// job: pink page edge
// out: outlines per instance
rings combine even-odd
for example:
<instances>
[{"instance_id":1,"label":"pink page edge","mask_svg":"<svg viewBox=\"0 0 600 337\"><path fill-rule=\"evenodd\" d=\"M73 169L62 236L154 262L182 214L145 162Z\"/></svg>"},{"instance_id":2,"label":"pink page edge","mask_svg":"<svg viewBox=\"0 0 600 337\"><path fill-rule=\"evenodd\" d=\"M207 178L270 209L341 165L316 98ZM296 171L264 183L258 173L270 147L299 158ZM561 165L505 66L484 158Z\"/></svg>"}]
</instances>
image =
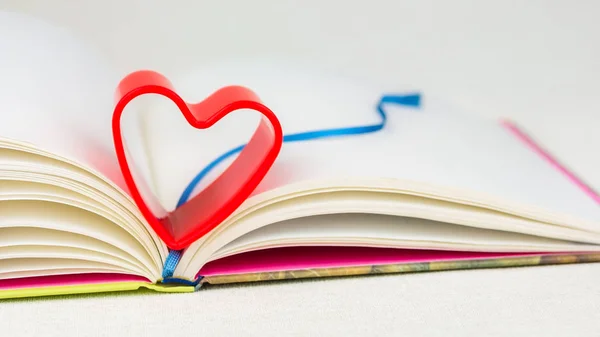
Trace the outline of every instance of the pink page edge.
<instances>
[{"instance_id":1,"label":"pink page edge","mask_svg":"<svg viewBox=\"0 0 600 337\"><path fill-rule=\"evenodd\" d=\"M93 284L108 283L133 282L143 282L152 283L147 279L140 276L112 273L86 273L82 274L70 274L43 276L9 279L0 280L0 291L2 290L28 288L38 288L58 286Z\"/></svg>"},{"instance_id":2,"label":"pink page edge","mask_svg":"<svg viewBox=\"0 0 600 337\"><path fill-rule=\"evenodd\" d=\"M576 255L581 253L574 252L556 253L532 252L482 252L387 248L357 247L311 246L305 247L287 247L259 250L231 256L210 262L202 267L198 275L204 276L231 275L236 274L313 269L351 267L377 265L453 261L508 258L515 257L551 255Z\"/></svg>"}]
</instances>

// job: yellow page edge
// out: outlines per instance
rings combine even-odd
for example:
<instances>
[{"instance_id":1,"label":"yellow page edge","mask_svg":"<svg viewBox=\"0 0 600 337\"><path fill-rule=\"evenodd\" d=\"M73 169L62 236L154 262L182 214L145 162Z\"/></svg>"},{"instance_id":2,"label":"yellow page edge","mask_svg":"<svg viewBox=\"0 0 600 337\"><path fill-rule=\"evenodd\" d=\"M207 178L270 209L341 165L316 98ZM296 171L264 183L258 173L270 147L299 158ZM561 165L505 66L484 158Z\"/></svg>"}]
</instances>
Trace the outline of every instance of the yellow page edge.
<instances>
[{"instance_id":1,"label":"yellow page edge","mask_svg":"<svg viewBox=\"0 0 600 337\"><path fill-rule=\"evenodd\" d=\"M161 285L143 282L114 282L112 283L100 283L92 284L70 285L42 287L30 288L8 289L0 290L0 300L9 299L25 298L47 296L66 295L89 294L93 293L112 292L134 291L142 288L146 288L157 292L170 293L187 293L196 291L194 286L183 286Z\"/></svg>"}]
</instances>

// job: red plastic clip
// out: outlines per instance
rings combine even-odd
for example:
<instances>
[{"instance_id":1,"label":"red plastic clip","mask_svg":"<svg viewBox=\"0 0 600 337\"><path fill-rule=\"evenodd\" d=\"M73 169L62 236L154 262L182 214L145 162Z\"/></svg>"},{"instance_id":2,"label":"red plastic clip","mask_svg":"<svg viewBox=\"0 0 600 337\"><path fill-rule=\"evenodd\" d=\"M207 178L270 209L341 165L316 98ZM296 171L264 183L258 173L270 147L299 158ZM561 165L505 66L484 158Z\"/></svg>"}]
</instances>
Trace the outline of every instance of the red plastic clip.
<instances>
[{"instance_id":1,"label":"red plastic clip","mask_svg":"<svg viewBox=\"0 0 600 337\"><path fill-rule=\"evenodd\" d=\"M283 137L280 122L272 111L262 103L256 94L248 88L237 86L230 86L221 88L201 102L194 104L187 103L174 91L170 82L159 73L144 70L131 73L123 79L118 86L116 94L116 102L112 122L114 143L119 164L127 185L133 198L143 215L157 234L169 248L176 250L184 249L213 229L229 216L245 201L260 182L273 164L281 149ZM126 157L121 130L121 115L126 105L135 98L145 94L157 94L167 97L175 103L190 125L198 129L208 129L229 113L241 109L252 109L262 114L262 119L250 140L236 159L222 174L196 196L183 205L161 218L156 217L147 205L136 185Z\"/></svg>"}]
</instances>

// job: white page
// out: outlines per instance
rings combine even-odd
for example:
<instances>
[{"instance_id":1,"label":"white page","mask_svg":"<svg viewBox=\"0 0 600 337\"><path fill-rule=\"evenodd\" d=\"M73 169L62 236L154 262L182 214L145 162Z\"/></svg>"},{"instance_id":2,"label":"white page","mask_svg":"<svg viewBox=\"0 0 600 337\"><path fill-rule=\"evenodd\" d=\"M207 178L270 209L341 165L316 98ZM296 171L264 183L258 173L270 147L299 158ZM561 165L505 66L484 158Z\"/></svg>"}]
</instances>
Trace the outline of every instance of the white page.
<instances>
[{"instance_id":1,"label":"white page","mask_svg":"<svg viewBox=\"0 0 600 337\"><path fill-rule=\"evenodd\" d=\"M113 191L97 181L90 179L86 172L64 162L22 151L17 151L10 149L5 149L0 146L0 175L4 178L9 179L17 176L20 181L4 182L0 188L0 196L17 197L22 193L27 193L47 196L71 200L77 204L87 204L92 203L94 208L97 212L125 229L146 246L149 251L154 244L149 236L152 234L135 225L135 220L126 212L126 208L119 204L115 204L111 197L115 197ZM45 184L39 184L40 176L44 177Z\"/></svg>"},{"instance_id":2,"label":"white page","mask_svg":"<svg viewBox=\"0 0 600 337\"><path fill-rule=\"evenodd\" d=\"M439 111L440 105L433 103L420 110L393 107L389 108L389 123L383 131L373 134L325 140L285 144L276 164L257 191L262 191L285 184L304 180L349 177L375 177L411 180L482 193L509 201L542 208L600 223L600 208L587 196L550 165L503 128L497 121L472 118L463 114ZM334 127L353 126L378 122L374 107L382 91L363 87L355 83L328 76L316 75L287 68L236 66L227 68L217 68L192 71L184 78L174 83L181 92L199 99L221 85L234 83L247 85L254 89L275 112L282 122L285 133ZM229 148L218 145L236 137L241 126L231 122L233 135L221 131L217 134L209 134L187 127L171 109L152 111L152 119L147 121L149 133L158 135L148 142L156 160L152 163L161 188L159 192L169 207L173 207L182 190L198 171L212 159Z\"/></svg>"},{"instance_id":3,"label":"white page","mask_svg":"<svg viewBox=\"0 0 600 337\"><path fill-rule=\"evenodd\" d=\"M151 255L156 263L160 266L168 253L166 248L151 228L147 225L131 200L98 179L94 179L89 173L73 165L31 152L26 148L15 147L10 149L2 148L9 145L0 143L0 178L3 179L20 181L20 183L4 183L1 188L3 194L11 198L17 197L24 189L28 189L40 196L45 195L61 199L67 203L75 204L101 215L125 229L142 244ZM156 247L160 248L157 252Z\"/></svg>"},{"instance_id":4,"label":"white page","mask_svg":"<svg viewBox=\"0 0 600 337\"><path fill-rule=\"evenodd\" d=\"M0 228L0 248L14 246L44 246L67 247L72 247L84 249L110 255L121 260L126 261L139 267L143 268L142 264L128 253L104 242L88 236L44 228L28 227L9 227L7 228Z\"/></svg>"},{"instance_id":5,"label":"white page","mask_svg":"<svg viewBox=\"0 0 600 337\"><path fill-rule=\"evenodd\" d=\"M100 172L124 189L125 188L115 154L112 138L112 118L115 90L122 75L117 74L93 46L71 32L42 21L16 13L0 12L0 98L0 137L31 143L50 152L74 160ZM127 115L123 125L124 133L129 135L128 139L132 152L141 155L134 116Z\"/></svg>"},{"instance_id":6,"label":"white page","mask_svg":"<svg viewBox=\"0 0 600 337\"><path fill-rule=\"evenodd\" d=\"M299 68L295 69L283 64L275 66L269 63L231 63L225 62L190 71L183 76L172 79L175 89L185 99L190 102L200 101L223 86L232 85L243 85L253 90L269 108L275 112L281 123L285 134L312 130L319 128L331 128L343 126L355 126L378 123L379 119L372 109L379 98L380 92L353 82L334 78L325 78L325 82L315 83L314 75ZM146 133L153 136L146 139L148 148L152 153L150 164L157 193L164 207L172 210L183 190L200 169L225 152L248 141L259 121L260 116L252 111L244 110L236 112L228 116L208 130L197 130L188 125L179 112L171 103L163 99L157 99L145 116ZM211 174L200 186L205 186L216 174ZM335 90L335 84L344 84L344 90ZM357 108L356 103L368 109Z\"/></svg>"},{"instance_id":7,"label":"white page","mask_svg":"<svg viewBox=\"0 0 600 337\"><path fill-rule=\"evenodd\" d=\"M478 192L525 205L530 205L596 222L600 222L600 209L596 203L550 165L504 129L493 122L468 119L459 119L449 115L433 115L399 111L391 119L386 130L376 134L333 140L288 144L282 152L277 166L269 175L261 188L266 189L283 181L290 183L304 180L346 177L375 177L403 179Z\"/></svg>"},{"instance_id":8,"label":"white page","mask_svg":"<svg viewBox=\"0 0 600 337\"><path fill-rule=\"evenodd\" d=\"M96 273L118 273L131 274L130 271L121 268L116 268L103 264L95 263L91 265L89 261L71 260L51 259L35 262L35 259L26 259L25 263L30 264L35 263L34 267L30 270L0 273L0 279L4 279L25 278L41 276L66 275L70 275ZM22 265L24 263L22 259L15 259L14 263ZM39 264L57 266L54 268L43 269L44 267ZM75 266L72 268L69 266Z\"/></svg>"},{"instance_id":9,"label":"white page","mask_svg":"<svg viewBox=\"0 0 600 337\"><path fill-rule=\"evenodd\" d=\"M131 273L128 269L108 264L77 259L71 259L51 258L45 259L27 258L17 259L4 260L0 266L0 279L40 276L46 276L63 274L80 273L104 272L117 273Z\"/></svg>"},{"instance_id":10,"label":"white page","mask_svg":"<svg viewBox=\"0 0 600 337\"><path fill-rule=\"evenodd\" d=\"M333 214L307 217L283 221L257 229L229 243L215 253L211 259L220 258L245 249L255 249L263 247L275 247L294 246L298 244L309 245L355 245L400 248L414 247L432 249L446 249L456 247L461 250L470 250L496 252L505 251L509 252L570 251L598 250L598 246L581 244L523 234L477 228L421 219L375 214Z\"/></svg>"},{"instance_id":11,"label":"white page","mask_svg":"<svg viewBox=\"0 0 600 337\"><path fill-rule=\"evenodd\" d=\"M125 269L148 278L153 278L152 274L132 264L116 258L110 255L105 254L85 249L73 247L43 246L25 245L0 247L0 261L4 262L16 259L39 259L43 261L47 259L55 258L66 259L73 259L89 261L93 263L101 263L116 267Z\"/></svg>"},{"instance_id":12,"label":"white page","mask_svg":"<svg viewBox=\"0 0 600 337\"><path fill-rule=\"evenodd\" d=\"M126 231L104 218L85 210L63 204L44 201L30 200L6 200L0 203L0 211L3 216L0 219L0 228L23 227L36 227L69 232L92 237L107 243L129 253L152 272L158 273L154 268L154 263L145 248Z\"/></svg>"},{"instance_id":13,"label":"white page","mask_svg":"<svg viewBox=\"0 0 600 337\"><path fill-rule=\"evenodd\" d=\"M115 89L120 78L94 47L74 33L53 25L21 14L0 12L0 115L0 140L4 146L24 151L28 149L21 142L29 143L50 153L76 162L80 165L103 175L123 190L127 191L116 159L112 137L112 119ZM167 250L152 231L150 237L144 234L150 229L140 227L141 215L131 201L118 190L91 174L69 164L19 152L19 156L28 159L14 162L11 155L15 151L2 151L2 169L30 173L19 178L26 180L48 174L46 182L53 184L50 174L74 179L98 191L86 194L91 197L103 193L96 199L107 208L111 207L125 217L116 222L132 228L131 232L138 237L143 234L143 242L150 248L159 247L160 252L151 252L154 259L165 256ZM143 155L137 124L137 113L124 114L123 128L129 151L138 157ZM13 146L16 140L20 146Z\"/></svg>"}]
</instances>

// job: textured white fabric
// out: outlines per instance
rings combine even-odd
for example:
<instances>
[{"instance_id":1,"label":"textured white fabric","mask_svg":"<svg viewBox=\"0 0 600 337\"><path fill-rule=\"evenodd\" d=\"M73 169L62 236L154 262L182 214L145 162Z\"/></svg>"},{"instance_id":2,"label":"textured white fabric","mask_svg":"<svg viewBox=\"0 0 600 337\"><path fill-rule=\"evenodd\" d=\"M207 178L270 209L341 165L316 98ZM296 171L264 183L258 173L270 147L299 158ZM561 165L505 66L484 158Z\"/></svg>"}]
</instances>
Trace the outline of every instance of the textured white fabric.
<instances>
[{"instance_id":1,"label":"textured white fabric","mask_svg":"<svg viewBox=\"0 0 600 337\"><path fill-rule=\"evenodd\" d=\"M46 300L9 301L0 304L0 323L3 336L149 336L292 335L343 335L446 336L450 335L473 336L505 336L512 335L535 336L597 336L600 328L600 264L570 266L488 270L351 278L296 282L206 288L198 293L160 295L147 293L123 296L92 296Z\"/></svg>"},{"instance_id":2,"label":"textured white fabric","mask_svg":"<svg viewBox=\"0 0 600 337\"><path fill-rule=\"evenodd\" d=\"M469 111L488 116L510 116L527 127L538 139L594 186L600 189L600 108L598 75L600 71L600 21L596 20L600 2L590 1L381 1L201 1L185 0L162 2L123 0L98 1L86 0L0 0L0 7L25 11L74 29L97 45L124 71L145 67L176 73L190 64L234 56L268 55L299 60L388 85L416 88L448 98ZM207 288L196 294L166 295L147 293L131 295L99 295L0 302L0 336L122 336L309 335L505 336L503 335L590 336L600 334L600 264L364 277Z\"/></svg>"}]
</instances>

